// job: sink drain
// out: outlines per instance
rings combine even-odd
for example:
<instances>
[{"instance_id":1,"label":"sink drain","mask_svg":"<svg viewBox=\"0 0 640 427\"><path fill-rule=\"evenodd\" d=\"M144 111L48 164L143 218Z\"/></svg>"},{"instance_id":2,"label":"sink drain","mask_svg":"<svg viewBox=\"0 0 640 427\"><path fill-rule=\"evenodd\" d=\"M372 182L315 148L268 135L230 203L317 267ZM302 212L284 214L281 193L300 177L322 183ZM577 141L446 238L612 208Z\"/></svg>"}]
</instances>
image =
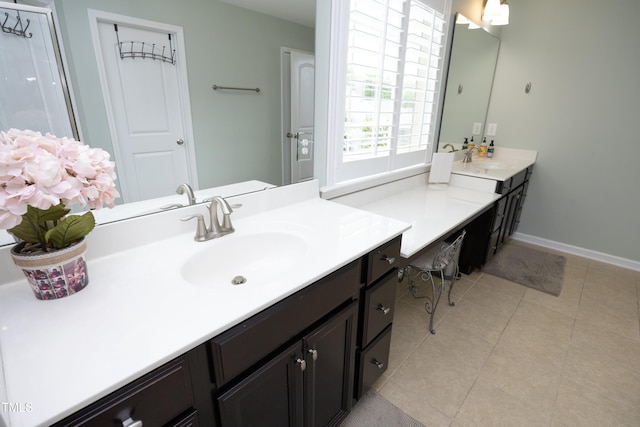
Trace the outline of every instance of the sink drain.
<instances>
[{"instance_id":1,"label":"sink drain","mask_svg":"<svg viewBox=\"0 0 640 427\"><path fill-rule=\"evenodd\" d=\"M242 275L238 275L233 278L231 282L234 285L238 285L246 283L247 279L243 276Z\"/></svg>"}]
</instances>

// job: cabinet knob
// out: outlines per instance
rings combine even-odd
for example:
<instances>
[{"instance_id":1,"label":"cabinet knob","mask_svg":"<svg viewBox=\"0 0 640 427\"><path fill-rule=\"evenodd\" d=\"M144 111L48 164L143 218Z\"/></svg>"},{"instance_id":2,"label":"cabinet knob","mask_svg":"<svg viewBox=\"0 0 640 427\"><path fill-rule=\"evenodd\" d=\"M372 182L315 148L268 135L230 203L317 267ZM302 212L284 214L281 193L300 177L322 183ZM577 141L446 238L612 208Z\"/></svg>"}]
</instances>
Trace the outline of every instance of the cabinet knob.
<instances>
[{"instance_id":1,"label":"cabinet knob","mask_svg":"<svg viewBox=\"0 0 640 427\"><path fill-rule=\"evenodd\" d=\"M384 367L384 363L382 363L378 361L374 358L375 359L372 359L371 363L377 366L378 369L382 369Z\"/></svg>"},{"instance_id":2,"label":"cabinet knob","mask_svg":"<svg viewBox=\"0 0 640 427\"><path fill-rule=\"evenodd\" d=\"M123 427L143 427L143 422L139 420L133 420L130 416L129 418L123 421L123 424L122 422Z\"/></svg>"},{"instance_id":3,"label":"cabinet knob","mask_svg":"<svg viewBox=\"0 0 640 427\"><path fill-rule=\"evenodd\" d=\"M396 260L395 257L388 257L388 256L383 254L380 259L381 260L386 261L390 264L394 264Z\"/></svg>"},{"instance_id":4,"label":"cabinet knob","mask_svg":"<svg viewBox=\"0 0 640 427\"><path fill-rule=\"evenodd\" d=\"M312 356L313 361L316 361L318 356L318 354L317 350L313 349L309 349L308 351Z\"/></svg>"},{"instance_id":5,"label":"cabinet knob","mask_svg":"<svg viewBox=\"0 0 640 427\"><path fill-rule=\"evenodd\" d=\"M386 307L382 304L378 304L377 306L377 310L382 312L385 315L390 314L388 313L392 310L391 309L390 307Z\"/></svg>"},{"instance_id":6,"label":"cabinet knob","mask_svg":"<svg viewBox=\"0 0 640 427\"><path fill-rule=\"evenodd\" d=\"M301 371L305 371L306 367L306 361L303 359L298 358L297 360L296 358L296 362L299 366Z\"/></svg>"}]
</instances>

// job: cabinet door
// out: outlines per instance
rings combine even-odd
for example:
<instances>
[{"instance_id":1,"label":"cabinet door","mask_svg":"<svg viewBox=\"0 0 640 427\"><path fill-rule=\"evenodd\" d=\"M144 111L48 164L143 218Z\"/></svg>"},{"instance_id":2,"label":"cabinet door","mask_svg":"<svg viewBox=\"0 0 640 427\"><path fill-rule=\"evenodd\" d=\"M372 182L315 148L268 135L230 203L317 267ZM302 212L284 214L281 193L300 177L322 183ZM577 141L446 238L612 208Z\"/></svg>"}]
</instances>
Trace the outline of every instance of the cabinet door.
<instances>
[{"instance_id":1,"label":"cabinet door","mask_svg":"<svg viewBox=\"0 0 640 427\"><path fill-rule=\"evenodd\" d=\"M357 312L358 301L352 303L304 338L303 342L307 363L307 368L304 373L305 405L304 425L308 427L320 427L330 425L335 425L345 417L351 407L355 367L355 347Z\"/></svg>"},{"instance_id":2,"label":"cabinet door","mask_svg":"<svg viewBox=\"0 0 640 427\"><path fill-rule=\"evenodd\" d=\"M512 235L515 231L517 218L516 217L518 210L521 206L520 201L523 191L523 187L521 186L509 194L509 197L507 215L505 219L506 221L503 228L503 236L501 240L504 242L506 238Z\"/></svg>"},{"instance_id":3,"label":"cabinet door","mask_svg":"<svg viewBox=\"0 0 640 427\"><path fill-rule=\"evenodd\" d=\"M259 426L281 427L303 426L302 418L303 394L302 377L304 365L301 356L301 343L298 342L284 351L218 398L221 423L223 427L252 427Z\"/></svg>"}]
</instances>

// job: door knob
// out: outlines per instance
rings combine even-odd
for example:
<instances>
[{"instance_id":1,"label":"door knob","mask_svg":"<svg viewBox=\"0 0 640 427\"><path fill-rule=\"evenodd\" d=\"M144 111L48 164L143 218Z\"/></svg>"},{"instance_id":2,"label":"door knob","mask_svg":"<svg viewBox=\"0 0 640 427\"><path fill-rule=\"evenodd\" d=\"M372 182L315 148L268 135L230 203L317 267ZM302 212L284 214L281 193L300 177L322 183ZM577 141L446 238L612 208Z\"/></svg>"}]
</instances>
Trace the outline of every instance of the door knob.
<instances>
[{"instance_id":1,"label":"door knob","mask_svg":"<svg viewBox=\"0 0 640 427\"><path fill-rule=\"evenodd\" d=\"M177 141L176 141L178 145L182 145L184 144L184 140L182 139L177 139Z\"/></svg>"}]
</instances>

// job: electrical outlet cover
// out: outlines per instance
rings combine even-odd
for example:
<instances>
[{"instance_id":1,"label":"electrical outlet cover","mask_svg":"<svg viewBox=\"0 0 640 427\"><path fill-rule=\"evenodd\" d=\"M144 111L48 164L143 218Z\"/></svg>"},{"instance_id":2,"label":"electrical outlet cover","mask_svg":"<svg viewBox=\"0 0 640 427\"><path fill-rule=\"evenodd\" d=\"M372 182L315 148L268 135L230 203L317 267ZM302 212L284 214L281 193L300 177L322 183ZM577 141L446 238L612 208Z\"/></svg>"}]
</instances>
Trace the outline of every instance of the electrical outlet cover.
<instances>
[{"instance_id":1,"label":"electrical outlet cover","mask_svg":"<svg viewBox=\"0 0 640 427\"><path fill-rule=\"evenodd\" d=\"M482 126L482 123L477 123L477 122L473 124L472 133L474 135L480 135Z\"/></svg>"},{"instance_id":2,"label":"electrical outlet cover","mask_svg":"<svg viewBox=\"0 0 640 427\"><path fill-rule=\"evenodd\" d=\"M493 123L489 123L487 126L487 136L496 136L497 124Z\"/></svg>"}]
</instances>

